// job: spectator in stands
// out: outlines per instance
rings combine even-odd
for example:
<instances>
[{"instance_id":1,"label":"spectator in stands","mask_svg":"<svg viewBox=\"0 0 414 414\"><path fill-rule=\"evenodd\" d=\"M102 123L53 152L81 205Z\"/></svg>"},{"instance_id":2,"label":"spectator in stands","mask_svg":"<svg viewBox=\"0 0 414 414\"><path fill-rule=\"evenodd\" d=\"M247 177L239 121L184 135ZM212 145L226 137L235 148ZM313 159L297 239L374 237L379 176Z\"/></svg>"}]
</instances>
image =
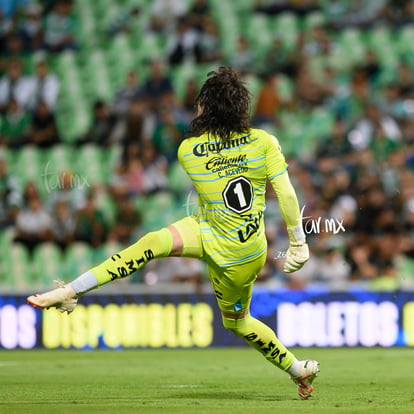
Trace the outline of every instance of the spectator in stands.
<instances>
[{"instance_id":1,"label":"spectator in stands","mask_svg":"<svg viewBox=\"0 0 414 414\"><path fill-rule=\"evenodd\" d=\"M217 26L215 22L212 18L206 17L203 21L202 30L200 33L198 42L200 50L201 55L200 59L202 63L218 63L223 60L224 56L221 50L221 46L220 39Z\"/></svg>"},{"instance_id":2,"label":"spectator in stands","mask_svg":"<svg viewBox=\"0 0 414 414\"><path fill-rule=\"evenodd\" d=\"M340 96L335 97L332 106L336 114L344 119L347 128L356 122L359 118L363 116L366 102L368 102L372 91L365 72L356 68L350 74L351 78L349 83L346 86Z\"/></svg>"},{"instance_id":3,"label":"spectator in stands","mask_svg":"<svg viewBox=\"0 0 414 414\"><path fill-rule=\"evenodd\" d=\"M380 66L376 52L372 49L368 49L365 54L365 60L358 65L358 71L365 75L370 84L374 85L378 83L378 78L380 75Z\"/></svg>"},{"instance_id":4,"label":"spectator in stands","mask_svg":"<svg viewBox=\"0 0 414 414\"><path fill-rule=\"evenodd\" d=\"M194 78L189 78L186 83L183 97L180 104L183 110L183 118L184 122L189 123L194 117L196 113L195 100L198 94L198 89L197 84Z\"/></svg>"},{"instance_id":5,"label":"spectator in stands","mask_svg":"<svg viewBox=\"0 0 414 414\"><path fill-rule=\"evenodd\" d=\"M25 206L18 212L16 219L16 232L15 241L24 244L30 252L40 243L53 240L52 227L52 219L50 215L43 204L41 199L36 190L30 190L26 187L24 202Z\"/></svg>"},{"instance_id":6,"label":"spectator in stands","mask_svg":"<svg viewBox=\"0 0 414 414\"><path fill-rule=\"evenodd\" d=\"M312 278L312 282L324 283L334 290L341 290L346 289L351 271L350 266L346 261L340 250L339 250L332 246L327 245L321 252L317 260L317 267Z\"/></svg>"},{"instance_id":7,"label":"spectator in stands","mask_svg":"<svg viewBox=\"0 0 414 414\"><path fill-rule=\"evenodd\" d=\"M390 150L401 140L402 136L401 130L395 120L391 116L381 113L377 105L369 101L366 106L364 115L355 125L350 134L350 140L355 150L358 150L366 148L372 144L374 146L379 144L374 143L377 141L378 137L382 137L390 141Z\"/></svg>"},{"instance_id":8,"label":"spectator in stands","mask_svg":"<svg viewBox=\"0 0 414 414\"><path fill-rule=\"evenodd\" d=\"M201 63L202 53L199 41L199 34L190 24L187 17L183 17L178 20L176 28L171 34L168 39L167 49L168 61L171 66L173 66L185 63Z\"/></svg>"},{"instance_id":9,"label":"spectator in stands","mask_svg":"<svg viewBox=\"0 0 414 414\"><path fill-rule=\"evenodd\" d=\"M300 105L306 108L314 107L319 105L323 105L327 97L330 96L329 91L327 91L324 84L315 78L313 74L308 60L304 60L299 68L295 81L295 95Z\"/></svg>"},{"instance_id":10,"label":"spectator in stands","mask_svg":"<svg viewBox=\"0 0 414 414\"><path fill-rule=\"evenodd\" d=\"M319 161L323 160L330 163L331 168L337 164L337 159L340 158L344 159L345 156L351 152L352 148L347 138L346 130L344 120L338 116L334 121L330 132L326 137L321 137L316 149L316 156Z\"/></svg>"},{"instance_id":11,"label":"spectator in stands","mask_svg":"<svg viewBox=\"0 0 414 414\"><path fill-rule=\"evenodd\" d=\"M26 62L29 56L27 52L24 48L23 42L19 35L13 32L8 35L9 36L5 39L4 50L1 57L4 62L0 66L6 67L9 62L14 60L22 62Z\"/></svg>"},{"instance_id":12,"label":"spectator in stands","mask_svg":"<svg viewBox=\"0 0 414 414\"><path fill-rule=\"evenodd\" d=\"M125 84L116 92L114 101L113 106L113 110L116 115L122 117L126 115L129 109L132 100L140 97L142 94L136 72L131 70L127 75Z\"/></svg>"},{"instance_id":13,"label":"spectator in stands","mask_svg":"<svg viewBox=\"0 0 414 414\"><path fill-rule=\"evenodd\" d=\"M175 161L178 147L181 142L185 132L187 129L187 125L182 122L175 114L172 107L165 107L161 109L152 137L152 141L157 151L165 156L169 163Z\"/></svg>"},{"instance_id":14,"label":"spectator in stands","mask_svg":"<svg viewBox=\"0 0 414 414\"><path fill-rule=\"evenodd\" d=\"M124 11L117 16L110 24L108 29L108 33L110 36L114 36L120 33L124 33L128 34L132 31L132 26L137 24L137 18L141 15L141 10L138 6L134 6L126 11Z\"/></svg>"},{"instance_id":15,"label":"spectator in stands","mask_svg":"<svg viewBox=\"0 0 414 414\"><path fill-rule=\"evenodd\" d=\"M281 104L281 99L278 93L278 75L275 73L268 73L263 76L264 81L258 94L252 122L256 126L260 128L266 125L276 126L276 116Z\"/></svg>"},{"instance_id":16,"label":"spectator in stands","mask_svg":"<svg viewBox=\"0 0 414 414\"><path fill-rule=\"evenodd\" d=\"M184 257L173 257L168 259L168 264L170 271L171 282L176 283L186 283L192 285L194 289L197 293L201 293L202 289L203 274L202 263L201 261L192 258Z\"/></svg>"},{"instance_id":17,"label":"spectator in stands","mask_svg":"<svg viewBox=\"0 0 414 414\"><path fill-rule=\"evenodd\" d=\"M253 71L255 62L255 58L254 53L249 43L248 39L244 35L240 35L237 39L237 41L234 53L230 56L229 63L233 68L237 70L243 75L249 74Z\"/></svg>"},{"instance_id":18,"label":"spectator in stands","mask_svg":"<svg viewBox=\"0 0 414 414\"><path fill-rule=\"evenodd\" d=\"M374 259L372 253L372 248L370 244L361 242L356 242L358 243L353 243L347 247L346 255L345 255L347 262L350 266L350 281L362 281L371 280L375 278L378 274L378 270L374 263Z\"/></svg>"},{"instance_id":19,"label":"spectator in stands","mask_svg":"<svg viewBox=\"0 0 414 414\"><path fill-rule=\"evenodd\" d=\"M85 206L77 211L76 217L75 240L78 241L82 241L87 243L94 247L100 246L106 240L107 226L103 213L96 207L94 191L91 191L87 196Z\"/></svg>"},{"instance_id":20,"label":"spectator in stands","mask_svg":"<svg viewBox=\"0 0 414 414\"><path fill-rule=\"evenodd\" d=\"M414 195L413 195L405 201L403 207L403 217L402 224L405 231L402 235L402 252L413 259L414 259Z\"/></svg>"},{"instance_id":21,"label":"spectator in stands","mask_svg":"<svg viewBox=\"0 0 414 414\"><path fill-rule=\"evenodd\" d=\"M30 77L23 75L22 70L22 63L17 60L10 60L8 65L7 74L0 79L0 111L4 111L12 99L16 101L19 106L24 109L28 108L33 91L33 83Z\"/></svg>"},{"instance_id":22,"label":"spectator in stands","mask_svg":"<svg viewBox=\"0 0 414 414\"><path fill-rule=\"evenodd\" d=\"M135 209L131 198L127 197L124 197L118 201L116 206L117 210L115 216L115 224L112 229L108 236L108 240L112 241L116 241L122 244L127 245L132 242L134 233L139 225L141 224L142 220L140 213Z\"/></svg>"},{"instance_id":23,"label":"spectator in stands","mask_svg":"<svg viewBox=\"0 0 414 414\"><path fill-rule=\"evenodd\" d=\"M143 183L144 177L144 172L142 163L140 157L140 152L143 145L131 140L124 148L120 164L116 166L113 174L110 180L110 192L113 198L116 202L121 201L125 198L129 197L133 198L140 194L144 193Z\"/></svg>"},{"instance_id":24,"label":"spectator in stands","mask_svg":"<svg viewBox=\"0 0 414 414\"><path fill-rule=\"evenodd\" d=\"M61 52L65 50L73 50L77 48L76 37L76 22L75 17L72 12L72 6L73 4L71 0L58 0L54 5L53 10L46 16L44 26L44 41L46 49L52 53Z\"/></svg>"},{"instance_id":25,"label":"spectator in stands","mask_svg":"<svg viewBox=\"0 0 414 414\"><path fill-rule=\"evenodd\" d=\"M63 250L67 247L74 241L74 237L76 224L76 219L75 215L68 202L64 200L56 202L55 206L54 213L52 217L52 229L54 242L56 242Z\"/></svg>"},{"instance_id":26,"label":"spectator in stands","mask_svg":"<svg viewBox=\"0 0 414 414\"><path fill-rule=\"evenodd\" d=\"M17 214L22 204L22 196L21 185L18 177L9 172L7 161L4 157L0 157L0 229L14 224L16 219Z\"/></svg>"},{"instance_id":27,"label":"spectator in stands","mask_svg":"<svg viewBox=\"0 0 414 414\"><path fill-rule=\"evenodd\" d=\"M210 14L210 7L207 0L195 0L188 12L186 16L188 20L190 25L195 29L200 32L205 30L205 24L207 20L211 21Z\"/></svg>"},{"instance_id":28,"label":"spectator in stands","mask_svg":"<svg viewBox=\"0 0 414 414\"><path fill-rule=\"evenodd\" d=\"M406 62L403 61L399 63L397 70L397 81L400 88L401 95L405 98L409 98L414 99L414 75L410 65Z\"/></svg>"},{"instance_id":29,"label":"spectator in stands","mask_svg":"<svg viewBox=\"0 0 414 414\"><path fill-rule=\"evenodd\" d=\"M37 3L33 3L27 5L25 9L25 15L20 24L18 30L19 35L23 42L24 50L31 53L36 51L40 49L43 45L43 35L42 12L42 6Z\"/></svg>"},{"instance_id":30,"label":"spectator in stands","mask_svg":"<svg viewBox=\"0 0 414 414\"><path fill-rule=\"evenodd\" d=\"M264 57L263 66L260 68L262 72L285 73L288 76L292 77L296 75L297 69L297 53L301 53L295 47L294 50L290 51L283 45L282 39L280 35L276 34L273 39L270 47L267 51Z\"/></svg>"},{"instance_id":31,"label":"spectator in stands","mask_svg":"<svg viewBox=\"0 0 414 414\"><path fill-rule=\"evenodd\" d=\"M400 229L394 225L390 225L381 232L380 236L374 239L373 246L373 262L377 269L376 279L387 284L389 286L394 289L398 287L397 283L397 268L396 259L400 252Z\"/></svg>"},{"instance_id":32,"label":"spectator in stands","mask_svg":"<svg viewBox=\"0 0 414 414\"><path fill-rule=\"evenodd\" d=\"M329 55L334 53L335 46L326 29L322 26L316 25L318 26L313 27L311 31L308 39L306 39L303 49L304 56L324 56Z\"/></svg>"},{"instance_id":33,"label":"spectator in stands","mask_svg":"<svg viewBox=\"0 0 414 414\"><path fill-rule=\"evenodd\" d=\"M117 140L116 131L115 127L117 123L117 119L116 115L110 112L110 107L104 102L99 100L94 103L92 122L91 126L85 135L78 140L76 144L79 146L86 144L94 144L105 147L109 146Z\"/></svg>"},{"instance_id":34,"label":"spectator in stands","mask_svg":"<svg viewBox=\"0 0 414 414\"><path fill-rule=\"evenodd\" d=\"M29 132L31 123L31 115L23 109L13 97L9 102L7 109L0 127L0 146L2 145L14 149L19 148L27 142Z\"/></svg>"},{"instance_id":35,"label":"spectator in stands","mask_svg":"<svg viewBox=\"0 0 414 414\"><path fill-rule=\"evenodd\" d=\"M39 102L44 102L49 110L49 111L54 112L55 110L57 99L59 94L60 84L59 80L55 74L49 72L49 68L45 60L40 60L36 65L36 74L32 78L33 85L32 94L30 102L30 109L32 110L36 107Z\"/></svg>"},{"instance_id":36,"label":"spectator in stands","mask_svg":"<svg viewBox=\"0 0 414 414\"><path fill-rule=\"evenodd\" d=\"M50 175L44 177L47 187L51 191L48 198L51 209L55 209L56 204L60 202L67 202L72 210L76 211L85 208L87 187L78 185L73 172L68 170L64 170L60 172L51 172Z\"/></svg>"},{"instance_id":37,"label":"spectator in stands","mask_svg":"<svg viewBox=\"0 0 414 414\"><path fill-rule=\"evenodd\" d=\"M32 117L30 130L28 134L28 142L33 144L40 148L48 148L59 143L60 139L57 128L54 115L49 109L45 102L39 101L35 109L34 113Z\"/></svg>"},{"instance_id":38,"label":"spectator in stands","mask_svg":"<svg viewBox=\"0 0 414 414\"><path fill-rule=\"evenodd\" d=\"M139 195L144 193L144 169L141 161L138 157L134 157L129 159L125 167L125 177L127 188L127 195L130 197L135 197Z\"/></svg>"},{"instance_id":39,"label":"spectator in stands","mask_svg":"<svg viewBox=\"0 0 414 414\"><path fill-rule=\"evenodd\" d=\"M145 82L142 89L144 95L148 103L150 110L156 112L163 106L172 104L174 100L174 94L173 85L170 77L165 74L165 65L160 59L153 59L150 64L150 73L148 78Z\"/></svg>"},{"instance_id":40,"label":"spectator in stands","mask_svg":"<svg viewBox=\"0 0 414 414\"><path fill-rule=\"evenodd\" d=\"M167 190L168 188L167 172L168 164L167 160L164 155L158 154L154 146L151 142L146 141L143 146L141 154L141 159L144 170L143 187L145 194L150 194Z\"/></svg>"},{"instance_id":41,"label":"spectator in stands","mask_svg":"<svg viewBox=\"0 0 414 414\"><path fill-rule=\"evenodd\" d=\"M3 11L1 7L0 10L0 54L3 56L6 50L6 45L7 39L11 32L12 32L14 25L13 19L10 17L5 16ZM4 69L3 65L4 67L3 61L0 67L0 74Z\"/></svg>"},{"instance_id":42,"label":"spectator in stands","mask_svg":"<svg viewBox=\"0 0 414 414\"><path fill-rule=\"evenodd\" d=\"M271 16L290 10L289 7L290 0L255 0L254 5L254 11L258 13L263 13L267 14Z\"/></svg>"},{"instance_id":43,"label":"spectator in stands","mask_svg":"<svg viewBox=\"0 0 414 414\"><path fill-rule=\"evenodd\" d=\"M187 10L186 4L180 0L156 0L152 3L151 12L151 21L150 26L151 30L168 35L172 31L174 26L176 22L180 17L184 16Z\"/></svg>"},{"instance_id":44,"label":"spectator in stands","mask_svg":"<svg viewBox=\"0 0 414 414\"><path fill-rule=\"evenodd\" d=\"M144 99L135 98L131 102L129 109L124 120L125 124L125 133L124 137L123 142L124 147L130 143L135 141L140 148L143 141L147 138L147 134L152 130L153 119L154 115L148 112Z\"/></svg>"}]
</instances>

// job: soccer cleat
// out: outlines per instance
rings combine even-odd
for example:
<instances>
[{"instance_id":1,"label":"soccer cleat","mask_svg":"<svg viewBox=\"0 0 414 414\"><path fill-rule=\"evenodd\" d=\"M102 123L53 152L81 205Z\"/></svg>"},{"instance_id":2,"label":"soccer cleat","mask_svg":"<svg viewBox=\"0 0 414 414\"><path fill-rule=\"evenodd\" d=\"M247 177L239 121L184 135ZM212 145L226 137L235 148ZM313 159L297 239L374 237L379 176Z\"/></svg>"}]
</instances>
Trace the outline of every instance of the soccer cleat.
<instances>
[{"instance_id":1,"label":"soccer cleat","mask_svg":"<svg viewBox=\"0 0 414 414\"><path fill-rule=\"evenodd\" d=\"M318 365L319 367L319 362L312 360L301 361L302 366L300 370L302 375L296 377L290 376L297 386L298 393L301 399L307 399L311 396L314 389L312 383L320 370L319 371Z\"/></svg>"},{"instance_id":2,"label":"soccer cleat","mask_svg":"<svg viewBox=\"0 0 414 414\"><path fill-rule=\"evenodd\" d=\"M68 314L72 312L77 304L77 297L75 293L71 287L62 281L55 280L54 282L59 286L55 289L42 294L36 294L28 297L27 302L33 306L43 309L48 309L54 307L61 312L67 312Z\"/></svg>"}]
</instances>

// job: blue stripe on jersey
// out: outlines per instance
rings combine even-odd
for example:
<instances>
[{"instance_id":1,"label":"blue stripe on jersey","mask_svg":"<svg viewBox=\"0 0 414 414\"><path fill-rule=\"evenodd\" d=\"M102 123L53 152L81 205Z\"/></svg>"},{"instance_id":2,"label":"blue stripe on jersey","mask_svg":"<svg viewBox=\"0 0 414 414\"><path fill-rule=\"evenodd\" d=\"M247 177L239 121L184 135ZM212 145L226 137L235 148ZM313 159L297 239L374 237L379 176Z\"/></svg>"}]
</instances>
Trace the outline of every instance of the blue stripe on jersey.
<instances>
[{"instance_id":1,"label":"blue stripe on jersey","mask_svg":"<svg viewBox=\"0 0 414 414\"><path fill-rule=\"evenodd\" d=\"M212 192L208 193L205 192L199 194L201 195L207 195L218 194L222 194L222 192L220 191L216 192Z\"/></svg>"},{"instance_id":2,"label":"blue stripe on jersey","mask_svg":"<svg viewBox=\"0 0 414 414\"><path fill-rule=\"evenodd\" d=\"M217 177L217 178L210 180L200 180L192 179L193 182L214 182L219 180L223 178L226 178L224 177ZM201 193L200 195L202 195Z\"/></svg>"},{"instance_id":3,"label":"blue stripe on jersey","mask_svg":"<svg viewBox=\"0 0 414 414\"><path fill-rule=\"evenodd\" d=\"M206 204L208 205L211 204L225 204L224 201L206 201L205 205ZM225 210L228 211L228 209Z\"/></svg>"},{"instance_id":4,"label":"blue stripe on jersey","mask_svg":"<svg viewBox=\"0 0 414 414\"><path fill-rule=\"evenodd\" d=\"M229 251L230 250L220 250L222 251L215 250L211 257L213 257L222 253L228 253ZM235 249L231 250L231 252L238 252L242 251L251 247L250 244L239 249Z\"/></svg>"},{"instance_id":5,"label":"blue stripe on jersey","mask_svg":"<svg viewBox=\"0 0 414 414\"><path fill-rule=\"evenodd\" d=\"M209 172L203 173L195 173L187 172L187 174L193 176L208 175L212 175L212 173L210 170Z\"/></svg>"},{"instance_id":6,"label":"blue stripe on jersey","mask_svg":"<svg viewBox=\"0 0 414 414\"><path fill-rule=\"evenodd\" d=\"M269 180L271 180L276 177L283 174L284 173L288 170L288 166L286 165L285 169L282 171L278 173L271 177L269 177Z\"/></svg>"},{"instance_id":7,"label":"blue stripe on jersey","mask_svg":"<svg viewBox=\"0 0 414 414\"><path fill-rule=\"evenodd\" d=\"M232 262L224 263L221 264L224 267L230 266L236 264L244 262L251 258L257 257L264 253L266 251L267 247L266 245L263 249L250 255L244 257L238 260ZM218 264L220 265L220 263L216 263Z\"/></svg>"}]
</instances>

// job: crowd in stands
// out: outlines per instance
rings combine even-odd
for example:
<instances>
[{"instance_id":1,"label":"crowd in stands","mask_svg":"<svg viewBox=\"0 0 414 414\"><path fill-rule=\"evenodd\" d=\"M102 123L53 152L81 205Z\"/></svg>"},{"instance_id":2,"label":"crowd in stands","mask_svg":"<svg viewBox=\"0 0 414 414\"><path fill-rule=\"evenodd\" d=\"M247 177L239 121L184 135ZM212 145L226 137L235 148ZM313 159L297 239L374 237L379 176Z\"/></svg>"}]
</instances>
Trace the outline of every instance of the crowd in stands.
<instances>
[{"instance_id":1,"label":"crowd in stands","mask_svg":"<svg viewBox=\"0 0 414 414\"><path fill-rule=\"evenodd\" d=\"M253 93L252 124L277 135L288 160L290 175L299 196L304 224L312 254L308 264L300 271L288 277L281 271L288 242L273 190L268 188L266 217L269 250L267 263L259 278L262 282L300 289L313 284L343 289L354 283L379 289L408 288L414 286L414 52L412 44L404 45L404 32L414 35L414 2L410 0L386 1L262 0L242 1L248 6L239 9L231 2L208 0L164 0L124 2L122 10L102 26L102 42L109 42L118 36L131 36L135 22L145 14L145 31L164 39L162 56L156 55L138 67L129 67L123 82L108 101L97 97L89 104L92 115L89 127L73 141L66 142L56 121L62 81L53 70L54 57L62 53L81 54L83 45L76 31L82 21L73 0L21 1L8 2L0 0L0 12L3 16L0 31L0 149L13 156L0 156L0 232L13 231L14 243L23 243L30 253L41 243L56 243L63 251L75 243L86 243L96 249L110 242L127 245L149 228L148 217L166 215L170 201L181 206L181 217L189 213L191 188L176 182L184 179L176 170L176 151L194 115L193 103L201 81L190 75L179 94L175 72L186 66L211 68L228 64L238 69ZM75 155L92 146L109 154L114 147L119 148L119 155L103 168L108 170L108 179L95 183L90 176L77 176L76 171L62 170L52 191L37 179L22 181L8 160L24 148L33 147L45 152L60 146L70 147ZM150 284L162 281L189 281L198 286L206 276L204 268L190 259L169 259L164 263L151 263L140 279ZM260 44L260 27L249 31L255 21L269 25L291 17L299 24L292 38L288 32L266 29L271 38ZM231 48L224 45L233 15L219 16L217 10L225 5L247 29L238 31ZM109 220L100 207L103 195L114 205L114 216ZM167 206L158 201L158 211L151 211L145 200L165 196ZM394 43L382 43L374 35L385 32ZM311 25L313 15L319 19Z\"/></svg>"}]
</instances>

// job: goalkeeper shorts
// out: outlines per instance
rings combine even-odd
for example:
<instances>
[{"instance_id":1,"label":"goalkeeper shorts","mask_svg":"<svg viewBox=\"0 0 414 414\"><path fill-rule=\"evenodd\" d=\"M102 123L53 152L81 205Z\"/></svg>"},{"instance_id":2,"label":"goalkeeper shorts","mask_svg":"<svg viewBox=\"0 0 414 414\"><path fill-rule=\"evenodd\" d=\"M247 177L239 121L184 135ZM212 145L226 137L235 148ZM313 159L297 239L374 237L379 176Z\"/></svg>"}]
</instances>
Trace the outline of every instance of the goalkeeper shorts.
<instances>
[{"instance_id":1,"label":"goalkeeper shorts","mask_svg":"<svg viewBox=\"0 0 414 414\"><path fill-rule=\"evenodd\" d=\"M267 253L266 251L261 255L249 262L222 267L215 264L205 253L203 249L200 226L196 216L188 216L172 224L180 235L183 243L183 250L181 256L201 259L207 262L210 279L221 311L227 314L243 313L249 309L252 293L253 286L258 274L265 264Z\"/></svg>"}]
</instances>

